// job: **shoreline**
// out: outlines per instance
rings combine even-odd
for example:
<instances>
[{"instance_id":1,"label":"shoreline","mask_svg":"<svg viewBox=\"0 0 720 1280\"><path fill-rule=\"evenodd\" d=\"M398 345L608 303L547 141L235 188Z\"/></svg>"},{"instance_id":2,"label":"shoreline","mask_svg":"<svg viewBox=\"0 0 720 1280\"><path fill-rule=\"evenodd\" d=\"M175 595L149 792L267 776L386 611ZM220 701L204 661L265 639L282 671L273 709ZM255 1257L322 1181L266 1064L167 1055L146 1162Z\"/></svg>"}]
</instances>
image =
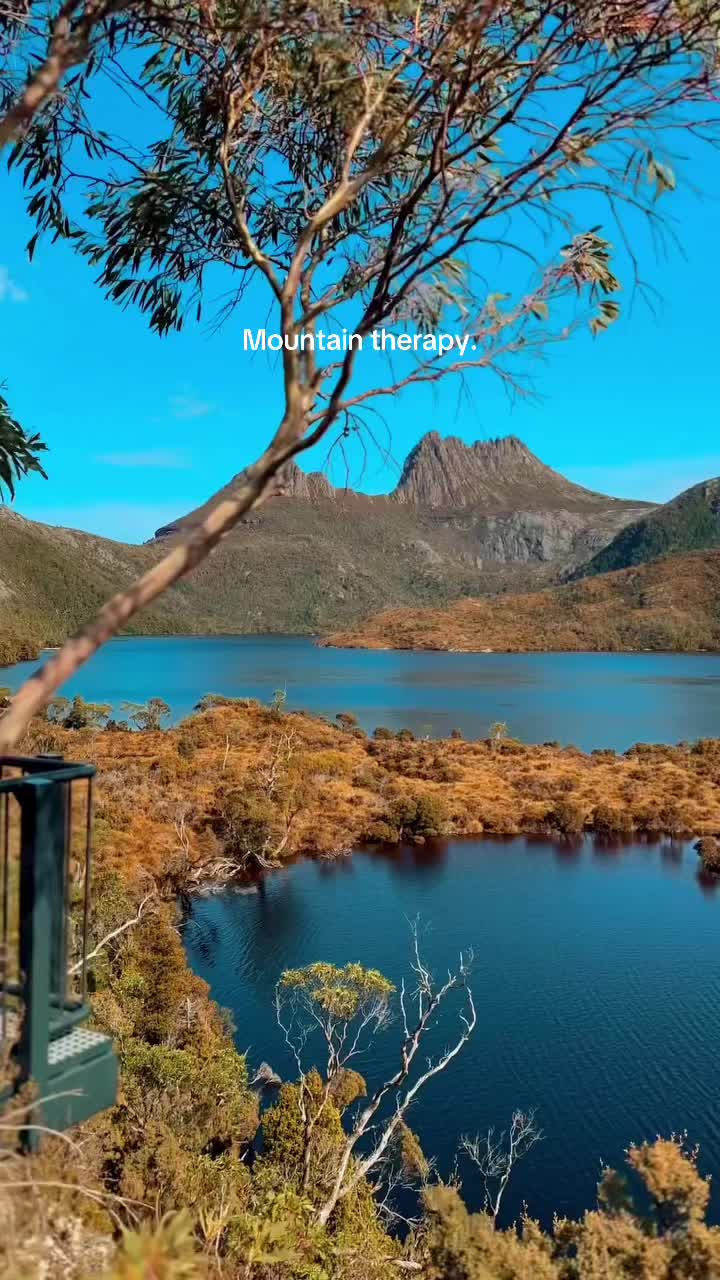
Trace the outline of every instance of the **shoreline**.
<instances>
[{"instance_id":1,"label":"shoreline","mask_svg":"<svg viewBox=\"0 0 720 1280\"><path fill-rule=\"evenodd\" d=\"M485 656L492 657L517 656L521 657L574 655L585 656L612 656L720 657L720 649L693 648L463 648L432 645L409 646L385 644L333 643L331 637L325 637L315 632L289 632L259 631L255 632L214 631L193 633L179 632L120 633L106 643L112 645L129 641L158 642L169 640L189 641L258 639L281 640L308 640L317 649L329 649L339 652L434 654ZM12 662L0 665L0 673L27 663L36 663L48 655L58 652L63 645L44 645L31 656L21 657Z\"/></svg>"},{"instance_id":2,"label":"shoreline","mask_svg":"<svg viewBox=\"0 0 720 1280\"><path fill-rule=\"evenodd\" d=\"M344 729L310 713L278 711L251 700L220 700L165 731L67 730L39 721L35 729L43 749L97 765L98 841L105 865L136 878L172 879L178 893L208 882L226 883L254 869L284 865L300 855L321 859L344 857L360 846L410 844L441 840L520 837L572 841L587 835L609 843L661 839L686 840L720 836L720 739L673 746L638 744L621 755L612 750L524 744L510 739L416 738L407 731L381 730L373 737L351 726Z\"/></svg>"},{"instance_id":3,"label":"shoreline","mask_svg":"<svg viewBox=\"0 0 720 1280\"><path fill-rule=\"evenodd\" d=\"M433 645L410 646L373 643L368 644L350 643L337 644L328 639L322 638L317 643L317 647L331 649L337 651L419 653L471 654L477 656L502 656L565 655L574 654L594 656L635 655L682 656L720 656L720 647L715 649L699 648L674 649L652 648L510 648L462 648Z\"/></svg>"},{"instance_id":4,"label":"shoreline","mask_svg":"<svg viewBox=\"0 0 720 1280\"><path fill-rule=\"evenodd\" d=\"M315 855L310 852L298 853L278 863L245 871L233 877L210 879L185 887L179 898L204 900L225 894L249 896L259 893L266 880L306 863L338 863L360 857L381 858L391 862L422 850L437 857L439 862L449 855L450 846L472 844L494 846L510 845L517 841L524 841L529 846L537 845L563 856L581 856L589 852L621 857L630 850L641 850L660 854L669 846L696 857L698 872L706 876L720 887L720 871L705 865L696 847L699 836L674 837L666 833L636 834L623 839L606 838L591 830L586 830L575 838L523 832L508 834L497 833L463 834L434 838L419 842L366 844L334 855Z\"/></svg>"}]
</instances>

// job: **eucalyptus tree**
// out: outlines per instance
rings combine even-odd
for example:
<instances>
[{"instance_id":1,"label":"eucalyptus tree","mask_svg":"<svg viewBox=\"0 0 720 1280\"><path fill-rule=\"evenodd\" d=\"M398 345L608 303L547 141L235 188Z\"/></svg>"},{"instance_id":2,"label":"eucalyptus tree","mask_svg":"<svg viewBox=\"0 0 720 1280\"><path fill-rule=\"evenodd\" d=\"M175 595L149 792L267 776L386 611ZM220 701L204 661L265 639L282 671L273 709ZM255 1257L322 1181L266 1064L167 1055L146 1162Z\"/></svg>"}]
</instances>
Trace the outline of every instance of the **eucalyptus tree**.
<instances>
[{"instance_id":1,"label":"eucalyptus tree","mask_svg":"<svg viewBox=\"0 0 720 1280\"><path fill-rule=\"evenodd\" d=\"M274 491L286 462L321 441L369 428L378 405L410 386L491 370L510 387L522 385L529 357L588 321L597 333L617 318L620 281L612 264L610 235L621 237L637 274L637 214L658 228L657 198L677 185L673 157L688 136L716 144L720 0L441 0L205 0L139 32L119 51L99 59L96 67L149 104L140 138L111 138L92 125L94 66L86 68L70 131L62 128L63 98L38 115L15 149L12 162L22 166L37 230L67 237L92 265L108 297L142 312L160 336L202 316L210 280L225 279L225 300L216 321L237 321L252 281L263 288L281 341L278 418L266 425L267 447L162 560L116 597L18 694L0 729L0 747L11 744L54 689L140 609L195 566L247 512ZM320 350L320 334L349 329L362 340L381 329L405 327L420 339L397 366L363 360L355 342L346 350ZM459 327L470 340L461 353L433 350L433 331Z\"/></svg>"},{"instance_id":2,"label":"eucalyptus tree","mask_svg":"<svg viewBox=\"0 0 720 1280\"><path fill-rule=\"evenodd\" d=\"M404 1133L407 1114L428 1084L446 1071L468 1043L478 1021L470 980L473 956L461 954L457 967L440 982L433 977L420 953L418 925L413 926L412 982L407 986L403 978L396 997L400 1036L396 1067L365 1097L365 1083L354 1068L372 1048L374 1039L391 1023L394 986L378 971L353 962L341 968L321 962L283 973L276 990L276 1017L298 1069L298 1105L303 1128L303 1191L309 1187L316 1129L329 1104L345 1093L359 1103L337 1149L335 1161L315 1214L318 1224L325 1226L336 1208L368 1178L378 1190L386 1173L392 1145ZM427 1055L428 1041L452 999L458 1001L456 1032L440 1051ZM309 1045L316 1034L323 1045L326 1059L323 1071L310 1070L305 1060Z\"/></svg>"},{"instance_id":3,"label":"eucalyptus tree","mask_svg":"<svg viewBox=\"0 0 720 1280\"><path fill-rule=\"evenodd\" d=\"M7 493L11 499L15 497L15 486L17 481L30 473L36 473L45 477L45 472L38 455L44 452L47 447L37 433L29 434L21 425L13 415L7 401L0 388L0 499Z\"/></svg>"},{"instance_id":4,"label":"eucalyptus tree","mask_svg":"<svg viewBox=\"0 0 720 1280\"><path fill-rule=\"evenodd\" d=\"M59 5L47 0L0 0L0 150L7 144L26 137L37 117L45 111L50 112L37 126L41 137L55 133L55 141L69 121L81 115L87 77L125 46L134 45L145 38L169 35L174 26L174 14L184 11L171 0L63 0Z\"/></svg>"}]
</instances>

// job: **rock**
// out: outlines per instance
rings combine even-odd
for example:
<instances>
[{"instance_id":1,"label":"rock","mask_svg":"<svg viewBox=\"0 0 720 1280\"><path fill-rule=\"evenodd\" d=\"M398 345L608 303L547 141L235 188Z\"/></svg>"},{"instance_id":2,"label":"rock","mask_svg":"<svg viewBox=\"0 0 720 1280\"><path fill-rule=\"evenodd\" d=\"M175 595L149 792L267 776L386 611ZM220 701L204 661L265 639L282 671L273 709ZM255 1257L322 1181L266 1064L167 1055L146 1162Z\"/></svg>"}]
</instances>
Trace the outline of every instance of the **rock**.
<instances>
[{"instance_id":1,"label":"rock","mask_svg":"<svg viewBox=\"0 0 720 1280\"><path fill-rule=\"evenodd\" d=\"M250 1082L251 1087L268 1088L279 1088L282 1084L282 1079L271 1067L268 1063L262 1062L258 1068Z\"/></svg>"},{"instance_id":2,"label":"rock","mask_svg":"<svg viewBox=\"0 0 720 1280\"><path fill-rule=\"evenodd\" d=\"M515 435L467 444L456 436L444 438L434 430L424 436L407 457L400 480L392 496L396 501L442 508L483 507L489 510L516 510L520 504L535 510L557 505L562 498L574 505L601 497L573 483L545 464Z\"/></svg>"}]
</instances>

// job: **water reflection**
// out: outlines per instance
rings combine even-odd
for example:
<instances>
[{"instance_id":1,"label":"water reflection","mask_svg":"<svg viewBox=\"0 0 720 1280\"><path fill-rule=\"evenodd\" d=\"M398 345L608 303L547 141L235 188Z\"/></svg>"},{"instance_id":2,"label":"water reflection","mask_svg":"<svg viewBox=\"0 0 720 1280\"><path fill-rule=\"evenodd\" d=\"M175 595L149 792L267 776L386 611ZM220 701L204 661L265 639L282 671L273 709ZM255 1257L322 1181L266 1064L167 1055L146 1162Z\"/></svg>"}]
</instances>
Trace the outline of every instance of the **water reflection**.
<instances>
[{"instance_id":1,"label":"water reflection","mask_svg":"<svg viewBox=\"0 0 720 1280\"><path fill-rule=\"evenodd\" d=\"M627 843L514 838L429 842L425 845L370 849L334 863L300 862L259 882L257 892L195 899L183 936L194 969L210 982L214 997L233 1013L240 1048L250 1047L251 1062L267 1061L287 1079L295 1069L273 1015L274 986L284 969L320 960L341 964L351 959L380 968L396 983L409 972L408 920L422 917L427 960L437 973L454 964L459 951L473 947L480 1028L461 1060L414 1111L413 1126L445 1177L451 1172L459 1133L505 1125L516 1106L536 1106L546 1139L513 1184L507 1212L515 1217L524 1202L547 1222L554 1210L574 1216L593 1204L600 1160L621 1166L628 1143L683 1129L700 1144L702 1172L715 1173L714 1197L720 1184L720 1131L712 1106L720 1019L720 971L707 962L717 946L720 877L706 873L688 844L666 840ZM392 1026L365 1067L370 1084L395 1066ZM436 1051L449 1029L438 1023ZM470 1199L479 1192L469 1176L465 1188Z\"/></svg>"},{"instance_id":2,"label":"water reflection","mask_svg":"<svg viewBox=\"0 0 720 1280\"><path fill-rule=\"evenodd\" d=\"M400 876L406 875L415 876L441 871L448 858L449 841L441 839L432 839L421 843L405 843L387 846L377 845L365 846L361 851L369 857L380 860L388 864L394 874Z\"/></svg>"},{"instance_id":3,"label":"water reflection","mask_svg":"<svg viewBox=\"0 0 720 1280\"><path fill-rule=\"evenodd\" d=\"M720 889L720 875L705 868L700 864L696 873L696 880L703 894L707 897L715 897Z\"/></svg>"},{"instance_id":4,"label":"water reflection","mask_svg":"<svg viewBox=\"0 0 720 1280\"><path fill-rule=\"evenodd\" d=\"M683 843L676 840L660 842L660 855L664 862L670 866L682 866L684 859L685 851L685 847Z\"/></svg>"},{"instance_id":5,"label":"water reflection","mask_svg":"<svg viewBox=\"0 0 720 1280\"><path fill-rule=\"evenodd\" d=\"M553 843L552 847L556 860L560 866L566 866L570 867L578 865L584 850L584 840L582 836L568 836Z\"/></svg>"}]
</instances>

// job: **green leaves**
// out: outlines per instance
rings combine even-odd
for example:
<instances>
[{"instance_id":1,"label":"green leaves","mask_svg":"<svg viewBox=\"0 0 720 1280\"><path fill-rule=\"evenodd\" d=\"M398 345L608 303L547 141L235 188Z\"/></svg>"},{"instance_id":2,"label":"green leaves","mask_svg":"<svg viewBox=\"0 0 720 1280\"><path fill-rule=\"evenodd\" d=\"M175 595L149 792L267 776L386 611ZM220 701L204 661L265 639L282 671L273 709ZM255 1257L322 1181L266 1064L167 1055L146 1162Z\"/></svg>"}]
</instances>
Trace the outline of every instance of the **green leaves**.
<instances>
[{"instance_id":1,"label":"green leaves","mask_svg":"<svg viewBox=\"0 0 720 1280\"><path fill-rule=\"evenodd\" d=\"M126 701L122 703L122 710L127 716L130 721L139 731L148 732L157 732L163 729L163 723L169 716L171 712L170 706L162 699L158 697L153 697L143 704Z\"/></svg>"},{"instance_id":2,"label":"green leaves","mask_svg":"<svg viewBox=\"0 0 720 1280\"><path fill-rule=\"evenodd\" d=\"M578 235L560 251L566 263L558 272L558 278L569 280L578 293L588 288L591 299L595 301L600 295L615 293L621 289L620 282L612 270L610 253L612 245L597 234L599 228L595 227L589 231ZM601 297L597 312L589 322L591 333L596 334L608 328L620 315L620 306L616 301Z\"/></svg>"},{"instance_id":3,"label":"green leaves","mask_svg":"<svg viewBox=\"0 0 720 1280\"><path fill-rule=\"evenodd\" d=\"M280 987L289 992L302 992L326 1013L343 1020L350 1021L360 1013L363 1008L371 1004L387 1002L396 988L379 970L366 968L358 963L350 963L341 968L331 964L318 962L302 968L285 971L280 979Z\"/></svg>"},{"instance_id":4,"label":"green leaves","mask_svg":"<svg viewBox=\"0 0 720 1280\"><path fill-rule=\"evenodd\" d=\"M0 498L6 490L12 501L15 496L15 483L21 478L32 472L38 473L47 479L46 474L38 458L39 453L46 451L47 447L38 434L28 435L12 415L7 401L0 390Z\"/></svg>"}]
</instances>

